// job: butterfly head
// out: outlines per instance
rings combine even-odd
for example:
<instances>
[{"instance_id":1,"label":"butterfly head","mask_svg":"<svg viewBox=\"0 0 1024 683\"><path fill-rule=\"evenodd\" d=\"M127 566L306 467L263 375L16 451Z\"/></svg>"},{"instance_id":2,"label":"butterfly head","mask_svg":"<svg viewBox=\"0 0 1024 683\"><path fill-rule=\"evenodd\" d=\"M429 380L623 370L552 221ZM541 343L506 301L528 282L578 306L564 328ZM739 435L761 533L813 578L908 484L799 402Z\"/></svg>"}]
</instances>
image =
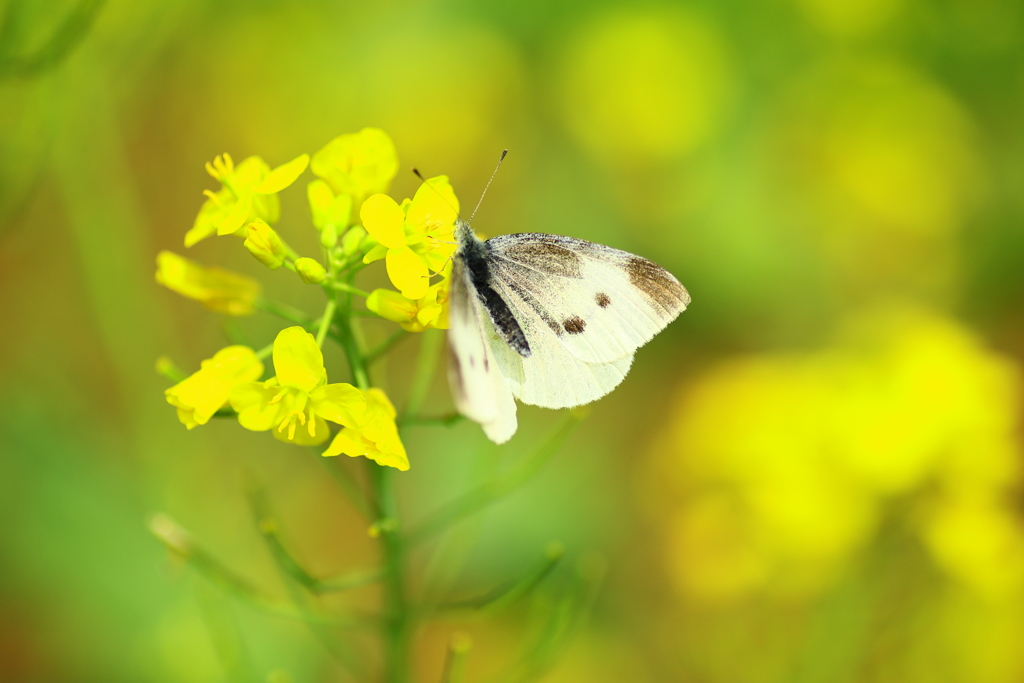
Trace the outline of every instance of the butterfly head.
<instances>
[{"instance_id":1,"label":"butterfly head","mask_svg":"<svg viewBox=\"0 0 1024 683\"><path fill-rule=\"evenodd\" d=\"M480 241L475 234L469 223L459 219L456 224L455 235L459 251L464 251L466 247Z\"/></svg>"}]
</instances>

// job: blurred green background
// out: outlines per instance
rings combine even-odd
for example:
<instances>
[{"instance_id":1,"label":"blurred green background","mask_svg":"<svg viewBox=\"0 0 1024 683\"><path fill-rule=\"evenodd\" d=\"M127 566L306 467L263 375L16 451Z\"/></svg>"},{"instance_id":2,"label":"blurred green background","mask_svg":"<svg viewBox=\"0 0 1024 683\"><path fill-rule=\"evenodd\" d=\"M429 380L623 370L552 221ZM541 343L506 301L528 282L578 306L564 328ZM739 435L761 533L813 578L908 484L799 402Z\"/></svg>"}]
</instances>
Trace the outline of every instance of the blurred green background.
<instances>
[{"instance_id":1,"label":"blurred green background","mask_svg":"<svg viewBox=\"0 0 1024 683\"><path fill-rule=\"evenodd\" d=\"M273 167L366 125L384 128L396 142L402 167L449 175L464 205L473 205L503 147L511 151L474 224L483 235L539 230L594 240L651 257L674 272L693 294L692 308L641 352L624 385L600 402L541 477L446 538L437 562L417 558L416 571L462 595L519 575L557 538L574 559L596 551L609 559L607 581L585 628L546 682L671 682L1020 681L1024 675L1024 503L1021 497L1021 361L1024 356L1024 48L1024 6L1015 0L793 0L666 3L495 1L7 0L0 3L0 679L7 681L341 681L337 665L302 626L239 605L174 563L144 528L147 513L166 510L241 576L285 596L243 497L240 471L264 480L299 556L322 575L373 563L376 547L315 456L221 420L187 433L164 400L153 361L165 353L190 370L226 343L223 320L153 283L154 255L163 248L186 254L181 242L212 182L202 167L217 154L260 155ZM404 515L411 520L529 450L558 418L553 412L523 407L520 434L504 449L489 445L475 424L406 432L412 469L398 478ZM318 298L286 271L268 273L231 238L198 244L187 256L260 277L273 297L318 311ZM482 681L516 655L526 618L515 614L493 623L464 626L474 637L467 680ZM281 234L298 247L315 245L301 182L282 193ZM417 680L439 680L448 624L425 630L417 648ZM406 342L382 381L400 406L417 341ZM281 325L259 313L233 330L262 347ZM451 408L440 372L429 403L439 413ZM411 197L418 181L403 170L390 194ZM373 588L340 602L373 605ZM328 371L343 373L342 357L327 355Z\"/></svg>"}]
</instances>

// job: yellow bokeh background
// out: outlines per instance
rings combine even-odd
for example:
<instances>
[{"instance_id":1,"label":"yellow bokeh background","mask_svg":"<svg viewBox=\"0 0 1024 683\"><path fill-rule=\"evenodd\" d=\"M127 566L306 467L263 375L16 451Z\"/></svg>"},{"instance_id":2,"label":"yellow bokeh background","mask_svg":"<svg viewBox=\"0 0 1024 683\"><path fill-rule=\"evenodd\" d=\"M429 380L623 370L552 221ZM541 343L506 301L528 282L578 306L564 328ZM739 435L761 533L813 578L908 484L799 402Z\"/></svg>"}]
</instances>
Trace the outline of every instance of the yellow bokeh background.
<instances>
[{"instance_id":1,"label":"yellow bokeh background","mask_svg":"<svg viewBox=\"0 0 1024 683\"><path fill-rule=\"evenodd\" d=\"M417 634L415 680L440 680L446 644L456 629L472 636L465 681L781 683L1011 683L1024 677L1024 443L1021 431L1024 382L1024 127L1024 10L1013 0L806 0L643 3L413 1L0 0L0 637L0 681L346 681L343 668L300 623L257 612L169 558L145 527L152 511L170 513L224 564L276 597L288 595L246 506L245 481L263 481L291 546L313 573L326 576L375 563L376 546L318 458L220 419L187 432L163 398L167 382L152 370L160 355L190 369L232 340L263 347L282 326L265 313L229 321L153 283L154 259L164 249L259 279L267 296L316 313L318 293L283 269L270 273L227 237L181 246L212 182L202 167L220 154L263 157L271 169L368 126L388 131L401 161L391 196L413 197L419 182L408 169L449 177L463 207L474 206L502 149L510 151L473 224L485 236L537 230L588 239L650 257L673 272L694 296L691 308L639 353L623 386L598 403L548 467L518 491L409 559L418 593L433 598L472 598L523 574L558 540L567 556L535 596L541 606L580 579L573 567L604 566L602 586L567 651L529 672L514 667L537 633L525 604L493 621L437 622ZM411 469L397 477L403 518L413 520L529 454L560 416L522 406L520 431L508 446L493 447L473 424L405 430ZM281 193L280 234L304 255L318 249L303 190L309 175ZM377 375L401 411L420 341L403 342ZM372 610L381 596L373 586L327 600L331 607ZM426 396L437 415L452 409L442 371ZM337 638L378 657L367 634L337 632ZM335 348L324 357L333 382L346 368ZM394 325L367 320L367 339L382 340ZM384 286L383 267L370 266L360 287Z\"/></svg>"}]
</instances>

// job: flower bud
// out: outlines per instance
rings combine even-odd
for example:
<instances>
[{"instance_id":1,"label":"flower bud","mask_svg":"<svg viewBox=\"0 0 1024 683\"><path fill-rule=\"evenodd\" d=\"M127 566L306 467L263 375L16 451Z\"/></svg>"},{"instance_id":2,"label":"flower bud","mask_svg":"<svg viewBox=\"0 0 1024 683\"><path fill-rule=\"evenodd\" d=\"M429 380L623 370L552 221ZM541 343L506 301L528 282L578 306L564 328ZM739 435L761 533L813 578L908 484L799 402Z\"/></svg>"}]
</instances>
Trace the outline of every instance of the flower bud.
<instances>
[{"instance_id":1,"label":"flower bud","mask_svg":"<svg viewBox=\"0 0 1024 683\"><path fill-rule=\"evenodd\" d=\"M352 228L346 232L342 239L342 250L345 255L350 257L358 252L367 234L366 230L361 226L352 226Z\"/></svg>"},{"instance_id":2,"label":"flower bud","mask_svg":"<svg viewBox=\"0 0 1024 683\"><path fill-rule=\"evenodd\" d=\"M271 269L277 269L284 263L286 252L283 244L276 232L268 224L261 220L253 221L248 227L247 235L244 245L256 259Z\"/></svg>"},{"instance_id":3,"label":"flower bud","mask_svg":"<svg viewBox=\"0 0 1024 683\"><path fill-rule=\"evenodd\" d=\"M320 236L320 244L326 249L333 249L336 245L338 241L338 232L336 224L332 223L327 223L322 228Z\"/></svg>"},{"instance_id":4,"label":"flower bud","mask_svg":"<svg viewBox=\"0 0 1024 683\"><path fill-rule=\"evenodd\" d=\"M308 284L319 284L323 282L326 277L326 272L323 266L319 262L311 258L303 257L295 260L295 265L296 271L304 282Z\"/></svg>"}]
</instances>

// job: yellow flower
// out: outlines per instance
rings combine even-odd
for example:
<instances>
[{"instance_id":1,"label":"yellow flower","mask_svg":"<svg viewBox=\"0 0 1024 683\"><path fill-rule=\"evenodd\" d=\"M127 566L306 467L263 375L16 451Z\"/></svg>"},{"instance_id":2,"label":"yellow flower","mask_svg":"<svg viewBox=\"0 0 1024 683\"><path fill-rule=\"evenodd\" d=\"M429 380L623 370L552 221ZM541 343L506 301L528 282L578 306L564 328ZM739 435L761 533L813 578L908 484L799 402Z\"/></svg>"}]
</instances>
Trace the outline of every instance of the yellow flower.
<instances>
[{"instance_id":1,"label":"yellow flower","mask_svg":"<svg viewBox=\"0 0 1024 683\"><path fill-rule=\"evenodd\" d=\"M240 426L253 431L265 431L273 429L275 438L300 445L318 445L329 438L329 429L325 420L351 427L358 425L357 418L363 415L366 403L361 393L351 385L342 383L328 384L322 354L313 337L300 326L283 329L274 341L273 358L276 376L265 382L251 382L237 386L229 397L232 407L238 412Z\"/></svg>"},{"instance_id":2,"label":"yellow flower","mask_svg":"<svg viewBox=\"0 0 1024 683\"><path fill-rule=\"evenodd\" d=\"M429 288L423 298L413 301L392 290L375 289L365 301L368 309L388 320L399 323L406 330L412 332L421 332L429 328L448 329L448 299L450 287L450 279L446 278Z\"/></svg>"},{"instance_id":3,"label":"yellow flower","mask_svg":"<svg viewBox=\"0 0 1024 683\"><path fill-rule=\"evenodd\" d=\"M351 199L351 209L358 210L367 196L377 193L386 192L398 169L398 159L394 144L386 133L376 128L366 128L357 133L342 135L331 141L314 155L311 162L311 171L327 183L335 195L348 195ZM314 202L311 196L311 209Z\"/></svg>"},{"instance_id":4,"label":"yellow flower","mask_svg":"<svg viewBox=\"0 0 1024 683\"><path fill-rule=\"evenodd\" d=\"M678 586L687 596L711 600L735 599L764 590L779 596L808 596L825 588L856 552L873 541L886 516L911 514L937 567L981 592L1004 594L1024 588L1024 527L1006 501L1021 481L1019 444L1016 439L1019 415L1019 367L992 351L955 321L909 307L894 307L852 317L837 344L813 353L759 355L735 360L691 381L665 421L667 426L653 451L656 455L648 483L662 502L654 514L671 520L666 546Z\"/></svg>"},{"instance_id":5,"label":"yellow flower","mask_svg":"<svg viewBox=\"0 0 1024 683\"><path fill-rule=\"evenodd\" d=\"M356 426L352 426L339 432L323 455L328 456L335 456L343 453L351 457L364 456L375 461L381 465L393 467L403 471L410 469L405 449L399 437L395 421L396 411L384 392L376 387L365 391L366 409Z\"/></svg>"},{"instance_id":6,"label":"yellow flower","mask_svg":"<svg viewBox=\"0 0 1024 683\"><path fill-rule=\"evenodd\" d=\"M223 185L220 191L214 192L208 190L203 192L208 198L201 208L192 227L185 236L185 246L189 247L214 234L221 235L236 234L244 237L246 223L259 219L274 224L279 218L279 201L276 193L291 185L305 169L309 162L309 156L305 154L272 170L259 156L248 157L236 167L227 153L206 164L206 171Z\"/></svg>"},{"instance_id":7,"label":"yellow flower","mask_svg":"<svg viewBox=\"0 0 1024 683\"><path fill-rule=\"evenodd\" d=\"M252 256L272 270L279 268L284 263L287 253L282 241L274 229L262 220L258 220L249 224L244 245Z\"/></svg>"},{"instance_id":8,"label":"yellow flower","mask_svg":"<svg viewBox=\"0 0 1024 683\"><path fill-rule=\"evenodd\" d=\"M368 232L379 244L368 252L364 259L365 264L385 257L389 278L407 299L416 300L423 298L427 292L431 272L435 273L443 269L455 251L454 230L459 208L459 203L446 176L440 176L424 181L411 201L407 199L400 206L388 196L381 194L370 196L363 205L360 214L363 225Z\"/></svg>"},{"instance_id":9,"label":"yellow flower","mask_svg":"<svg viewBox=\"0 0 1024 683\"><path fill-rule=\"evenodd\" d=\"M177 408L179 420L190 430L199 425L206 424L215 412L226 404L231 393L238 385L256 381L262 375L264 367L251 349L244 346L230 346L218 351L211 359L203 360L199 371L165 391L166 401Z\"/></svg>"},{"instance_id":10,"label":"yellow flower","mask_svg":"<svg viewBox=\"0 0 1024 683\"><path fill-rule=\"evenodd\" d=\"M156 281L183 296L200 302L209 310L228 315L241 316L253 313L253 306L261 291L259 282L248 277L215 267L205 267L195 262L168 251L161 251L157 257L157 266Z\"/></svg>"}]
</instances>

